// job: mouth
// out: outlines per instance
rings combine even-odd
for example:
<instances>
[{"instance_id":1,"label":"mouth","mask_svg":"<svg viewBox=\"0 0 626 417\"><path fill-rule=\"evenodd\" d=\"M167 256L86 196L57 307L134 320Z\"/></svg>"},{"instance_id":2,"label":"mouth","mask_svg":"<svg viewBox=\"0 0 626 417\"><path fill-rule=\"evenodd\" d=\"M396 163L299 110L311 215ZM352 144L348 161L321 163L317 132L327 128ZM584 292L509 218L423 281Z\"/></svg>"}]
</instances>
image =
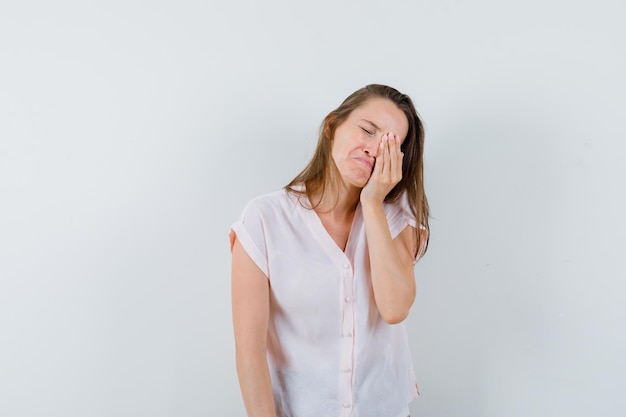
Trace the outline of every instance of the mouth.
<instances>
[{"instance_id":1,"label":"mouth","mask_svg":"<svg viewBox=\"0 0 626 417\"><path fill-rule=\"evenodd\" d=\"M358 161L369 168L370 170L373 169L374 163L374 162L368 159L364 158L354 158Z\"/></svg>"}]
</instances>

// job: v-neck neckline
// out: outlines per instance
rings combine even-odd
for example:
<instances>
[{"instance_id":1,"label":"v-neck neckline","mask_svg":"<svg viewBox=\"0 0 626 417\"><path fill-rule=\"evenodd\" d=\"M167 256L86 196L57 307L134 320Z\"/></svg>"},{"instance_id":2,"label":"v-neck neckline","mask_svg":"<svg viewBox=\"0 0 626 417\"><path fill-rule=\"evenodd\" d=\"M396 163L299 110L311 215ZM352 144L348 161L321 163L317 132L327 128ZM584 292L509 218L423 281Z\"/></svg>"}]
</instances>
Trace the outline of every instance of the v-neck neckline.
<instances>
[{"instance_id":1,"label":"v-neck neckline","mask_svg":"<svg viewBox=\"0 0 626 417\"><path fill-rule=\"evenodd\" d=\"M351 252L353 245L353 241L355 237L355 231L356 225L360 222L361 214L361 207L360 202L357 204L348 235L345 248L342 250L332 237L326 228L317 212L313 209L308 196L304 195L305 200L309 208L302 207L304 211L309 212L307 215L309 226L311 227L314 234L325 248L333 248L330 252L338 253L337 252L346 257Z\"/></svg>"}]
</instances>

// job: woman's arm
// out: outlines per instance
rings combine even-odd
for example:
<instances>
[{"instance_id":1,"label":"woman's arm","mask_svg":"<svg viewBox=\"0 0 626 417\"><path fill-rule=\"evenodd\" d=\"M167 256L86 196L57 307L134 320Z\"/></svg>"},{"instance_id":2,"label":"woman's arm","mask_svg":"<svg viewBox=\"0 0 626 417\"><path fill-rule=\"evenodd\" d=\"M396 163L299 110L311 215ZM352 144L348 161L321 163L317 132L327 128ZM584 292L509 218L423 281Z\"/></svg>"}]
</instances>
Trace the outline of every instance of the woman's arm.
<instances>
[{"instance_id":1,"label":"woman's arm","mask_svg":"<svg viewBox=\"0 0 626 417\"><path fill-rule=\"evenodd\" d=\"M415 229L409 225L393 240L383 207L384 198L402 178L402 156L399 138L391 133L383 136L376 160L374 170L367 184L362 191L360 197L370 257L373 293L378 310L385 321L391 324L399 323L407 317L415 298L416 290L414 275L414 257L416 246Z\"/></svg>"},{"instance_id":2,"label":"woman's arm","mask_svg":"<svg viewBox=\"0 0 626 417\"><path fill-rule=\"evenodd\" d=\"M233 321L235 337L237 371L243 399L249 417L276 417L271 381L266 356L266 347L269 316L269 281L245 251L236 237L232 250L232 299Z\"/></svg>"},{"instance_id":3,"label":"woman's arm","mask_svg":"<svg viewBox=\"0 0 626 417\"><path fill-rule=\"evenodd\" d=\"M416 245L415 230L412 226L407 226L396 238L392 239L382 204L378 205L366 205L362 206L369 251L371 268L372 285L375 301L380 314L387 323L394 324L403 321L408 315L415 298L416 290L414 275L414 253Z\"/></svg>"}]
</instances>

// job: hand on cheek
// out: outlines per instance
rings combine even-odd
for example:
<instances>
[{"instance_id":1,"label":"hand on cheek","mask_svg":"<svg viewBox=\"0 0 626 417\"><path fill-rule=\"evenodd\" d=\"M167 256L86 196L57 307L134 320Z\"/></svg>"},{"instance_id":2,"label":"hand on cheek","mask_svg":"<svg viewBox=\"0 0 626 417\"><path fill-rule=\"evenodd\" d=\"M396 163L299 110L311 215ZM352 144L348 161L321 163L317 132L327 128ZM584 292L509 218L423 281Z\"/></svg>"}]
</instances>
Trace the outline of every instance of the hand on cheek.
<instances>
[{"instance_id":1,"label":"hand on cheek","mask_svg":"<svg viewBox=\"0 0 626 417\"><path fill-rule=\"evenodd\" d=\"M387 195L402 178L402 164L403 154L400 148L400 138L392 132L390 132L382 136L372 175L361 193L361 201L372 201L382 203Z\"/></svg>"}]
</instances>

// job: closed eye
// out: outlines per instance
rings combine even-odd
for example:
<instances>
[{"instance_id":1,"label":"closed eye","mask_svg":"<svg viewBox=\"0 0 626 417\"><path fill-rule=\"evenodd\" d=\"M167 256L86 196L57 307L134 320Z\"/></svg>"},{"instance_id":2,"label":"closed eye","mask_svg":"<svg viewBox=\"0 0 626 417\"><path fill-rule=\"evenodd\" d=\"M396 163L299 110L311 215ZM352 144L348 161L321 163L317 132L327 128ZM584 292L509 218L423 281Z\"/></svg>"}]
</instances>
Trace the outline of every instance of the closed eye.
<instances>
[{"instance_id":1,"label":"closed eye","mask_svg":"<svg viewBox=\"0 0 626 417\"><path fill-rule=\"evenodd\" d=\"M372 135L372 132L363 127L361 127L362 130L369 135Z\"/></svg>"}]
</instances>

